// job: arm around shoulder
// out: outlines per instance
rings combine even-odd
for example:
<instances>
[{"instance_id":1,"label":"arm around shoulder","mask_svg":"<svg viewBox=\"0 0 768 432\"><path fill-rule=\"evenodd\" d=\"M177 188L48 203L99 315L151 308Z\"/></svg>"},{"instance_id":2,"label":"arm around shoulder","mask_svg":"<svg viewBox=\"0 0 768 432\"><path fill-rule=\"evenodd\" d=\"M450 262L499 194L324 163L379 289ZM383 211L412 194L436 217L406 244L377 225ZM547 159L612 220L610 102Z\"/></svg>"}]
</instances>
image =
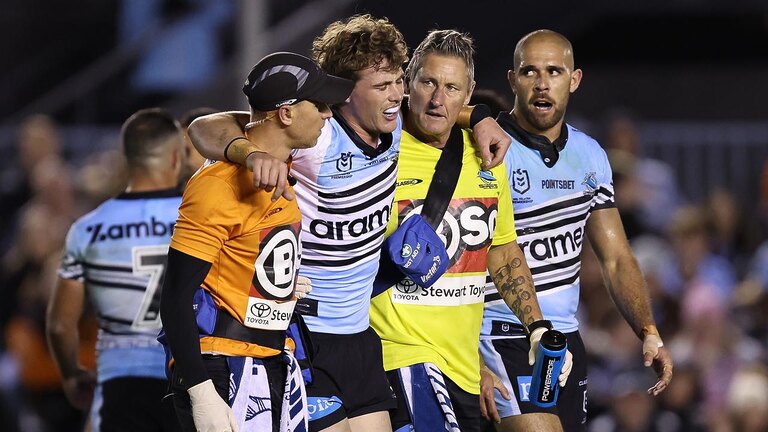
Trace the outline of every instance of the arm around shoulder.
<instances>
[{"instance_id":1,"label":"arm around shoulder","mask_svg":"<svg viewBox=\"0 0 768 432\"><path fill-rule=\"evenodd\" d=\"M224 151L228 144L238 137L244 137L244 132L245 126L250 119L250 114L246 112L232 111L212 114L200 117L194 120L190 125L188 129L188 134L193 145L204 157L214 160L228 160L225 156ZM246 142L238 143L238 147L247 145ZM234 150L230 146L230 151Z\"/></svg>"}]
</instances>

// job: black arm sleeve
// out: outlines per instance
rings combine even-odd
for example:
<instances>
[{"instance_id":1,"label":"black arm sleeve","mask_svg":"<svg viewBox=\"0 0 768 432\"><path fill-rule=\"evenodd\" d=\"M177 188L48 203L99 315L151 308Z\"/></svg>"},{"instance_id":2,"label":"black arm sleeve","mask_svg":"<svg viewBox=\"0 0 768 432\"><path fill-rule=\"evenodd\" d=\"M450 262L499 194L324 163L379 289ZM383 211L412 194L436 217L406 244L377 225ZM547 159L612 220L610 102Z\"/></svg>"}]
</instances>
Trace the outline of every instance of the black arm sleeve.
<instances>
[{"instance_id":1,"label":"black arm sleeve","mask_svg":"<svg viewBox=\"0 0 768 432\"><path fill-rule=\"evenodd\" d=\"M204 381L209 378L202 359L197 325L193 307L193 299L195 291L201 285L209 271L212 264L174 249L170 247L166 273L161 296L161 316L168 343L174 358L175 364L184 380L187 387L191 387Z\"/></svg>"}]
</instances>

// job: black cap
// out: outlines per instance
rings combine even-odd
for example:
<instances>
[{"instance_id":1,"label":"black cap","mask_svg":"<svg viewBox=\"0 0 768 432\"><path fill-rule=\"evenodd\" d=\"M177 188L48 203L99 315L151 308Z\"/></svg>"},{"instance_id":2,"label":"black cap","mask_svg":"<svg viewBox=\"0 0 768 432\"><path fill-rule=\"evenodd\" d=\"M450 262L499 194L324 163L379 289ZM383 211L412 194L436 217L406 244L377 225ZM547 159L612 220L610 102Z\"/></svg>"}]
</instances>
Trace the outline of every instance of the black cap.
<instances>
[{"instance_id":1,"label":"black cap","mask_svg":"<svg viewBox=\"0 0 768 432\"><path fill-rule=\"evenodd\" d=\"M244 85L243 90L252 108L259 111L272 111L283 105L295 103L302 100L331 104L335 104L343 102L348 98L354 86L354 81L327 74L313 60L298 54L287 52L278 52L266 56L262 59L252 68Z\"/></svg>"}]
</instances>

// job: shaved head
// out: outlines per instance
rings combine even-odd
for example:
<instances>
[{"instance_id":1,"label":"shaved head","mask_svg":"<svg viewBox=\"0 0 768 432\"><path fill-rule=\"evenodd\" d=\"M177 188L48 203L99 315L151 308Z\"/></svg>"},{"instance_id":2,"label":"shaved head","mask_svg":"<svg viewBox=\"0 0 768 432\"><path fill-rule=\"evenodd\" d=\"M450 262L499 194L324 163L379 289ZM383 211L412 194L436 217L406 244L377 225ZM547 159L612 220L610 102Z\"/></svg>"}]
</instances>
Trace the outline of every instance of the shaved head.
<instances>
[{"instance_id":1,"label":"shaved head","mask_svg":"<svg viewBox=\"0 0 768 432\"><path fill-rule=\"evenodd\" d=\"M529 33L520 39L516 46L513 59L514 63L513 67L516 71L523 62L525 50L529 47L534 46L539 44L544 45L549 45L564 50L566 66L573 71L574 65L573 49L569 40L561 34L550 30L542 29Z\"/></svg>"},{"instance_id":2,"label":"shaved head","mask_svg":"<svg viewBox=\"0 0 768 432\"><path fill-rule=\"evenodd\" d=\"M563 35L550 30L538 30L524 36L517 44L514 53L514 64L507 74L508 80L516 97L513 113L521 126L529 132L545 136L553 142L559 135L570 96L579 86L582 76L582 70L574 68L574 61L572 45Z\"/></svg>"}]
</instances>

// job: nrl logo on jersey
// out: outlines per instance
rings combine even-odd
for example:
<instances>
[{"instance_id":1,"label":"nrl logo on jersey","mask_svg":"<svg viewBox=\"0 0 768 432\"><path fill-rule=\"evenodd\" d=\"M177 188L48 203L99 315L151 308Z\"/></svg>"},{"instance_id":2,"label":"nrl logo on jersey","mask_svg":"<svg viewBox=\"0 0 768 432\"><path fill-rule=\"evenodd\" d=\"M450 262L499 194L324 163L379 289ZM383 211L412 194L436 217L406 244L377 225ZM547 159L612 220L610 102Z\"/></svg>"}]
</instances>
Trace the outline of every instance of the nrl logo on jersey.
<instances>
[{"instance_id":1,"label":"nrl logo on jersey","mask_svg":"<svg viewBox=\"0 0 768 432\"><path fill-rule=\"evenodd\" d=\"M513 176L512 180L513 182L512 187L514 191L522 195L526 193L530 188L530 182L529 175L527 170L519 168L513 171Z\"/></svg>"},{"instance_id":2,"label":"nrl logo on jersey","mask_svg":"<svg viewBox=\"0 0 768 432\"><path fill-rule=\"evenodd\" d=\"M581 184L585 186L584 195L594 196L597 192L599 185L597 181L595 172L588 172L585 177Z\"/></svg>"},{"instance_id":3,"label":"nrl logo on jersey","mask_svg":"<svg viewBox=\"0 0 768 432\"><path fill-rule=\"evenodd\" d=\"M342 152L336 162L336 167L339 172L346 172L352 170L352 152Z\"/></svg>"},{"instance_id":4,"label":"nrl logo on jersey","mask_svg":"<svg viewBox=\"0 0 768 432\"><path fill-rule=\"evenodd\" d=\"M488 171L484 170L480 170L478 173L478 177L482 180L482 183L478 186L483 189L498 189L497 179L493 175L493 174L489 169Z\"/></svg>"}]
</instances>

